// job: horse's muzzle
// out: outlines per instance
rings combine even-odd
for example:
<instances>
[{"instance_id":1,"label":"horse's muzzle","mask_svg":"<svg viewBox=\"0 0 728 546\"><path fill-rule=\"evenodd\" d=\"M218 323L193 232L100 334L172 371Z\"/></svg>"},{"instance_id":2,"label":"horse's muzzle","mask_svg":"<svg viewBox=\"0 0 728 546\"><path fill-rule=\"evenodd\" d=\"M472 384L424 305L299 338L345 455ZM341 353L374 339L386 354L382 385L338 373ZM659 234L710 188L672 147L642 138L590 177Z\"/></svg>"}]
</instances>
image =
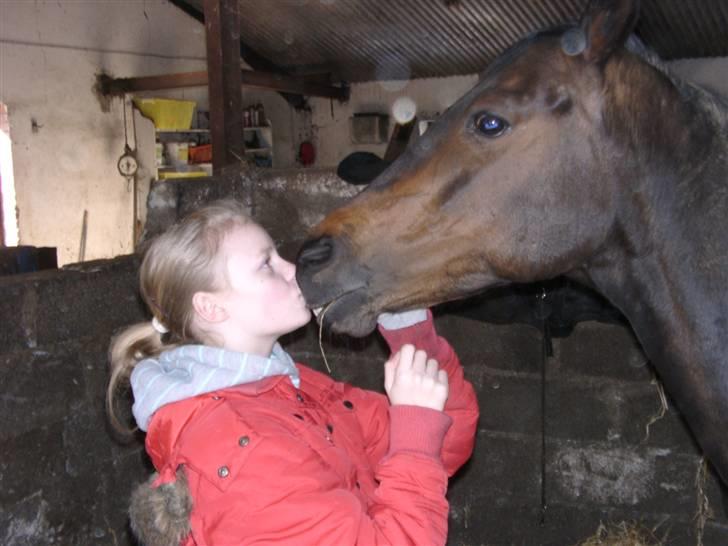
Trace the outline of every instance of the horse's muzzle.
<instances>
[{"instance_id":1,"label":"horse's muzzle","mask_svg":"<svg viewBox=\"0 0 728 546\"><path fill-rule=\"evenodd\" d=\"M345 245L341 241L330 236L326 235L306 241L299 250L296 260L296 276L298 284L308 304L312 306L324 305L354 287L361 286L357 279L352 278L352 273L355 268Z\"/></svg>"},{"instance_id":2,"label":"horse's muzzle","mask_svg":"<svg viewBox=\"0 0 728 546\"><path fill-rule=\"evenodd\" d=\"M334 240L328 236L324 236L317 239L310 240L305 242L299 251L296 261L297 271L308 271L309 273L323 268L330 262L334 252Z\"/></svg>"}]
</instances>

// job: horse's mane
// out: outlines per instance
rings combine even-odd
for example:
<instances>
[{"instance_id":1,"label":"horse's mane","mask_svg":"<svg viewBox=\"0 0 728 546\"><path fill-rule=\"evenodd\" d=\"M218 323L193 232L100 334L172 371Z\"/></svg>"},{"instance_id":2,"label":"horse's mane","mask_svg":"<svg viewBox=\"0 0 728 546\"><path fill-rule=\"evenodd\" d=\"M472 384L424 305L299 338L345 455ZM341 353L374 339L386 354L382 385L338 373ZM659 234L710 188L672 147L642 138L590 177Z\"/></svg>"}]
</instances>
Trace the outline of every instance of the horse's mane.
<instances>
[{"instance_id":1,"label":"horse's mane","mask_svg":"<svg viewBox=\"0 0 728 546\"><path fill-rule=\"evenodd\" d=\"M682 96L689 100L696 102L702 105L724 130L728 130L728 98L692 82L682 79L673 72L665 62L657 55L655 51L645 45L636 35L632 34L627 40L626 47L629 51L640 57L645 62L665 75L678 90Z\"/></svg>"}]
</instances>

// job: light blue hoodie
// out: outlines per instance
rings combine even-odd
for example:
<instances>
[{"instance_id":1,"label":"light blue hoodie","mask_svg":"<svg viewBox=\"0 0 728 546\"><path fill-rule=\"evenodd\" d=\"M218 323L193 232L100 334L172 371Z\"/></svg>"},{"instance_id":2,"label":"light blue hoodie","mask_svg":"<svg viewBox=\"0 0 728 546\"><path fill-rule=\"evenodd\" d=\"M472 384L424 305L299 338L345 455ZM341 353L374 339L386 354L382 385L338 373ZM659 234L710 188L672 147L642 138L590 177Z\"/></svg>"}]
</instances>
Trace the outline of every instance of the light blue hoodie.
<instances>
[{"instance_id":1,"label":"light blue hoodie","mask_svg":"<svg viewBox=\"0 0 728 546\"><path fill-rule=\"evenodd\" d=\"M208 392L257 381L268 377L287 374L297 389L300 383L299 372L289 354L283 350L280 344L276 343L269 358L202 345L186 345L162 352L158 357L144 359L137 364L131 375L131 384L134 397L133 414L140 429L146 431L152 416L156 410L164 405Z\"/></svg>"}]
</instances>

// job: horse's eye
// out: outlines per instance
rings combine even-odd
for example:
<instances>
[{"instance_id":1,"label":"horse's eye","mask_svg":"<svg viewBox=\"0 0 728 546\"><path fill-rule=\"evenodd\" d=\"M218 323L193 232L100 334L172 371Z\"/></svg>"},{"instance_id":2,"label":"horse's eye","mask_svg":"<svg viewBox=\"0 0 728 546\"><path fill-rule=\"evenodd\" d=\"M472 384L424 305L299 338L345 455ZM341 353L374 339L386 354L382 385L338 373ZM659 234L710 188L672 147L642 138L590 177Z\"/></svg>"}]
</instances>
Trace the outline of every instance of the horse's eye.
<instances>
[{"instance_id":1,"label":"horse's eye","mask_svg":"<svg viewBox=\"0 0 728 546\"><path fill-rule=\"evenodd\" d=\"M475 120L475 127L478 132L488 137L497 137L502 135L509 126L507 121L495 115L488 113L480 113Z\"/></svg>"}]
</instances>

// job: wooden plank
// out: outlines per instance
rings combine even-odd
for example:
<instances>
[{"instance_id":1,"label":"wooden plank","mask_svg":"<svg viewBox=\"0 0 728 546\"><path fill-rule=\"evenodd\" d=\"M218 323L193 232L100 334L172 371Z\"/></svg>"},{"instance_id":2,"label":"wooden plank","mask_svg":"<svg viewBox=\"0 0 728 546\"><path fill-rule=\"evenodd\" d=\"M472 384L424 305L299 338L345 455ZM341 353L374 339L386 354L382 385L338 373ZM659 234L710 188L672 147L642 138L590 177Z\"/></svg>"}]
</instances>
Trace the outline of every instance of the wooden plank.
<instances>
[{"instance_id":1,"label":"wooden plank","mask_svg":"<svg viewBox=\"0 0 728 546\"><path fill-rule=\"evenodd\" d=\"M182 88L208 85L208 79L206 71L158 75L142 77L124 78L116 78L108 80L105 86L109 94L121 94L131 92Z\"/></svg>"},{"instance_id":2,"label":"wooden plank","mask_svg":"<svg viewBox=\"0 0 728 546\"><path fill-rule=\"evenodd\" d=\"M218 173L227 165L238 163L244 155L241 79L239 47L240 15L238 0L204 0L204 8L207 46L208 80L208 93L210 109L210 131L211 135L213 172Z\"/></svg>"},{"instance_id":3,"label":"wooden plank","mask_svg":"<svg viewBox=\"0 0 728 546\"><path fill-rule=\"evenodd\" d=\"M306 79L278 74L255 71L243 70L241 75L243 86L267 90L272 90L297 94L335 99L342 101L348 100L350 91L348 87L338 87L311 82L304 80Z\"/></svg>"},{"instance_id":4,"label":"wooden plank","mask_svg":"<svg viewBox=\"0 0 728 546\"><path fill-rule=\"evenodd\" d=\"M307 81L303 78L274 73L248 70L242 69L241 74L241 86L253 88L328 98L346 101L349 97L349 88L328 85ZM189 72L185 73L167 74L143 77L106 79L101 86L105 94L119 95L125 93L142 91L172 89L208 85L207 72Z\"/></svg>"}]
</instances>

